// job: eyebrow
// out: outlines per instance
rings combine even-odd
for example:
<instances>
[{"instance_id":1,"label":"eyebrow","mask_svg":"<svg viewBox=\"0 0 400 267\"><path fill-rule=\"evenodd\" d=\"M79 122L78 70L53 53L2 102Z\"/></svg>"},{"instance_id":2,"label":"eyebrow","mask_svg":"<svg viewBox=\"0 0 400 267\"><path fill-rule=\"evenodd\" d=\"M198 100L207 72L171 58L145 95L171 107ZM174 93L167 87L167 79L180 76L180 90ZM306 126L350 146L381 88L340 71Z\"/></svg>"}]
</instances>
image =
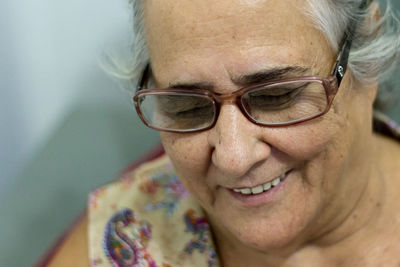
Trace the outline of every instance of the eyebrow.
<instances>
[{"instance_id":1,"label":"eyebrow","mask_svg":"<svg viewBox=\"0 0 400 267\"><path fill-rule=\"evenodd\" d=\"M251 85L281 79L288 78L292 77L292 78L304 75L310 73L311 69L309 68L298 66L288 66L290 67L266 69L254 73L248 74L232 78L232 80L235 84L244 86L247 85Z\"/></svg>"},{"instance_id":2,"label":"eyebrow","mask_svg":"<svg viewBox=\"0 0 400 267\"><path fill-rule=\"evenodd\" d=\"M290 67L279 68L275 68L262 70L249 74L241 75L237 77L233 77L231 80L236 84L240 86L248 86L280 79L303 76L310 73L312 69L308 68L299 66L288 66ZM204 82L199 82L187 83L185 82L181 83L170 83L168 88L181 89L199 89L212 90L214 87L212 83Z\"/></svg>"}]
</instances>

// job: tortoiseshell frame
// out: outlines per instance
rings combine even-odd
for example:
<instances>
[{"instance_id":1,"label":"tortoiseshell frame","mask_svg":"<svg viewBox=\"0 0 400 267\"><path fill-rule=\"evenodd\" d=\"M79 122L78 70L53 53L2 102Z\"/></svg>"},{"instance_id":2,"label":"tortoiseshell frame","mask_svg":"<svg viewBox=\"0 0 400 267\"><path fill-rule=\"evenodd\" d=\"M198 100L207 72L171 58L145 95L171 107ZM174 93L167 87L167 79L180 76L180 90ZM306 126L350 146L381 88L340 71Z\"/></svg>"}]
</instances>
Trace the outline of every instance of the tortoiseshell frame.
<instances>
[{"instance_id":1,"label":"tortoiseshell frame","mask_svg":"<svg viewBox=\"0 0 400 267\"><path fill-rule=\"evenodd\" d=\"M347 30L344 35L340 44L340 51L329 78L314 76L285 79L279 80L242 88L234 92L227 94L221 94L201 89L171 89L167 88L161 89L142 89L150 74L150 64L147 65L143 72L137 87L137 92L133 99L137 113L144 124L150 128L161 131L180 133L196 132L206 130L214 127L217 121L219 115L221 104L227 103L236 104L247 119L257 125L269 127L281 127L293 125L312 120L325 114L328 112L337 93L343 78L347 69L349 55L354 33L357 27L358 21L351 21ZM252 90L256 90L262 87L286 84L296 82L318 82L324 87L326 94L327 106L323 111L312 116L287 122L273 123L263 123L256 120L249 115L243 105L241 99L244 94ZM166 95L175 93L191 95L196 95L208 98L212 101L215 107L215 115L212 123L206 127L193 129L177 130L160 128L149 124L141 112L139 104L139 97L147 95ZM363 0L359 8L362 11L368 7L372 0Z\"/></svg>"}]
</instances>

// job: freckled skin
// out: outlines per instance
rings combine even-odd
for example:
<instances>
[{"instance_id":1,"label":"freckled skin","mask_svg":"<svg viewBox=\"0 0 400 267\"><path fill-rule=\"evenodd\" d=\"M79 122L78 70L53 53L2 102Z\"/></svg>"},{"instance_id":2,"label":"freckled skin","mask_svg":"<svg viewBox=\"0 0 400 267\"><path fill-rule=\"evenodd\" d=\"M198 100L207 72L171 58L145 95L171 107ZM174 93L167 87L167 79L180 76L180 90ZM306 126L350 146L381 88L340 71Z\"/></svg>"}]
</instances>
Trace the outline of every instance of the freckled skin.
<instances>
[{"instance_id":1,"label":"freckled skin","mask_svg":"<svg viewBox=\"0 0 400 267\"><path fill-rule=\"evenodd\" d=\"M381 200L382 186L376 174L376 139L371 130L372 105L376 91L376 85L362 88L360 84L352 82L348 71L330 111L324 116L309 122L290 127L274 128L260 127L247 120L235 105L223 105L215 128L203 132L186 134L161 133L162 142L182 182L200 202L210 219L224 266L290 266L293 259L309 263L321 262L320 250L309 249L308 244L328 246L336 243L355 232L380 208L367 203L370 198L374 204ZM301 9L306 4L305 0L260 1L204 0L200 1L178 0L145 0L145 26L154 78L158 87L167 87L169 83L184 82L211 82L219 93L227 93L240 89L231 81L232 77L270 67L296 65L310 67L314 75L329 76L336 56L323 37L312 25ZM271 180L289 169L293 169L290 179L279 193L275 202L256 208L245 208L229 194L226 188L235 188L242 183L261 184ZM339 249L325 253L345 258L348 247L343 246ZM337 261L326 255L325 260L330 259L332 264Z\"/></svg>"}]
</instances>

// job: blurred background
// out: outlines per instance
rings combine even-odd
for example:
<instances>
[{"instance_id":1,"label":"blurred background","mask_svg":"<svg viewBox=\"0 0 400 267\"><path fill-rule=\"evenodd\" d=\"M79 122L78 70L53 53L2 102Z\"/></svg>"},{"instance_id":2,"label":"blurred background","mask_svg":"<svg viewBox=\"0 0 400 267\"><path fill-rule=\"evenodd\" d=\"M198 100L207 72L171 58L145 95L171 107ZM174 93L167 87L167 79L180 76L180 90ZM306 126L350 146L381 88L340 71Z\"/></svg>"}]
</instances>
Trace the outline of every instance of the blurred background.
<instances>
[{"instance_id":1,"label":"blurred background","mask_svg":"<svg viewBox=\"0 0 400 267\"><path fill-rule=\"evenodd\" d=\"M158 133L143 127L134 111L128 94L100 68L99 59L104 51L116 49L122 51L126 50L130 34L130 19L128 1L84 0L55 1L51 0L2 0L0 4L0 156L0 266L30 266L54 240L86 207L88 193L95 188L116 178L122 169L143 153L158 143ZM400 122L400 104L387 112ZM400 11L400 1L393 3Z\"/></svg>"},{"instance_id":2,"label":"blurred background","mask_svg":"<svg viewBox=\"0 0 400 267\"><path fill-rule=\"evenodd\" d=\"M42 0L1 0L0 5L0 189L0 266L31 266L38 257L71 222L85 209L88 193L97 187L118 177L121 170L158 142L158 133L147 129L142 125L134 111L129 95L107 76L100 66L99 62L103 52L111 50L127 50L130 33L130 20L128 0L74 0L64 1Z\"/></svg>"}]
</instances>

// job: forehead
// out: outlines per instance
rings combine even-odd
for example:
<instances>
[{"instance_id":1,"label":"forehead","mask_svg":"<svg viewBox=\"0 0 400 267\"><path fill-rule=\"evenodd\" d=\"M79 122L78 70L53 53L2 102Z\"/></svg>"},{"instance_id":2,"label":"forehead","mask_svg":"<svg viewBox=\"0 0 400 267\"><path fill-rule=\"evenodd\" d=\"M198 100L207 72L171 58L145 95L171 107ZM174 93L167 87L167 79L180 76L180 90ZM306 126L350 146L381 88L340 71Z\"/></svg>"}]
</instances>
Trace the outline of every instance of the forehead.
<instances>
[{"instance_id":1,"label":"forehead","mask_svg":"<svg viewBox=\"0 0 400 267\"><path fill-rule=\"evenodd\" d=\"M239 75L245 72L250 72L258 68L293 65L307 65L311 67L322 60L330 61L333 55L323 36L313 26L309 18L305 15L306 5L306 0L170 0L144 0L145 18L145 30L148 43L153 70L161 83L186 75L189 80L194 76L204 78L223 70L230 75Z\"/></svg>"}]
</instances>

